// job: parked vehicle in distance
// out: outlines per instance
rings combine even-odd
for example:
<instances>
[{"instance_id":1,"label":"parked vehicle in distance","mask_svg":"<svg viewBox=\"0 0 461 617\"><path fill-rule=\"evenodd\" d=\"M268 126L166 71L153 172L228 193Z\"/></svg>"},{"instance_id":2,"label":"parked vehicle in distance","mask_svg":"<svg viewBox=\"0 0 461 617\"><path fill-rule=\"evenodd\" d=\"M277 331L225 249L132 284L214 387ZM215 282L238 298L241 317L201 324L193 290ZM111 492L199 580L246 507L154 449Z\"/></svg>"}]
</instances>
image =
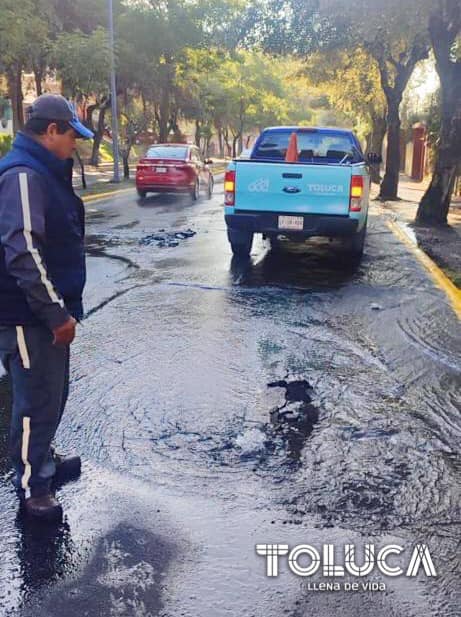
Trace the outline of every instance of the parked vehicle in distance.
<instances>
[{"instance_id":1,"label":"parked vehicle in distance","mask_svg":"<svg viewBox=\"0 0 461 617\"><path fill-rule=\"evenodd\" d=\"M188 193L192 196L193 200L197 200L203 191L208 198L212 198L214 182L211 169L212 161L208 159L204 160L198 147L190 144L156 144L149 147L144 157L140 159L136 171L136 187L139 197L144 198L148 192L163 193Z\"/></svg>"},{"instance_id":2,"label":"parked vehicle in distance","mask_svg":"<svg viewBox=\"0 0 461 617\"><path fill-rule=\"evenodd\" d=\"M234 255L246 256L250 253L254 234L259 233L276 243L278 236L283 235L294 241L303 241L307 238L317 236L341 239L348 253L357 258L362 257L367 223L370 177L368 165L380 162L380 156L373 154L364 157L359 141L350 130L333 128L315 128L291 126L266 128L256 140L249 157L241 157L230 162L225 175L225 217L229 242Z\"/></svg>"}]
</instances>

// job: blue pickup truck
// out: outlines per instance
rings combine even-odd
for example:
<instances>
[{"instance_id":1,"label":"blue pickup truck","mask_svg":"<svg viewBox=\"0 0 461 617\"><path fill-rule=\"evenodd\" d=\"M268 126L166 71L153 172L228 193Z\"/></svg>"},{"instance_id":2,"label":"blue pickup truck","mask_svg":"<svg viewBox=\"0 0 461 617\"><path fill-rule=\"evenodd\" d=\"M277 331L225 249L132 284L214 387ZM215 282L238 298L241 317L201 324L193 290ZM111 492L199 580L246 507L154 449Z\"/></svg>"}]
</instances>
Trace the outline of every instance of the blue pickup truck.
<instances>
[{"instance_id":1,"label":"blue pickup truck","mask_svg":"<svg viewBox=\"0 0 461 617\"><path fill-rule=\"evenodd\" d=\"M235 159L229 165L225 174L225 215L228 237L234 255L246 256L250 254L254 233L260 233L275 243L281 235L295 241L301 241L314 236L341 238L347 253L359 259L363 251L367 222L370 177L368 164L378 163L381 157L371 154L365 158L356 136L349 130L333 128L285 127L272 127L264 130L256 141L248 158Z\"/></svg>"}]
</instances>

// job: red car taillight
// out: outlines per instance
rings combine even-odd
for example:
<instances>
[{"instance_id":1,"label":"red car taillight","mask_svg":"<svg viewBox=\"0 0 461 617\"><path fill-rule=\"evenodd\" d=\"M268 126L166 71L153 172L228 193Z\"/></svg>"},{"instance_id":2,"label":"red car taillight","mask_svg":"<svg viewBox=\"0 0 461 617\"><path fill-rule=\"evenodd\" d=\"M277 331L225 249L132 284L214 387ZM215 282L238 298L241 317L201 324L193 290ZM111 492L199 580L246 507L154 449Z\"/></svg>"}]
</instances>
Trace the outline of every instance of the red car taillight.
<instances>
[{"instance_id":1,"label":"red car taillight","mask_svg":"<svg viewBox=\"0 0 461 617\"><path fill-rule=\"evenodd\" d=\"M364 187L364 183L363 176L358 175L354 175L351 177L350 194L350 202L349 211L354 212L360 212L362 207L362 202Z\"/></svg>"},{"instance_id":2,"label":"red car taillight","mask_svg":"<svg viewBox=\"0 0 461 617\"><path fill-rule=\"evenodd\" d=\"M224 187L224 194L225 196L224 201L226 206L233 206L235 203L235 190L236 174L234 170L225 172Z\"/></svg>"}]
</instances>

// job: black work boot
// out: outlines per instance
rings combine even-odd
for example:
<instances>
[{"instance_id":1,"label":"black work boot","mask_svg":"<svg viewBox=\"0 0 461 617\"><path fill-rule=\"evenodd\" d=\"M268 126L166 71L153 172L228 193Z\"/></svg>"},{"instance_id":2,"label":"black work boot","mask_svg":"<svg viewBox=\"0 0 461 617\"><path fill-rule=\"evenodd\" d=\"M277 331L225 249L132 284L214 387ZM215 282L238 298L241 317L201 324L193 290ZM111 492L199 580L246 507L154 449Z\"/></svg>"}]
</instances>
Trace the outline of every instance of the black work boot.
<instances>
[{"instance_id":1,"label":"black work boot","mask_svg":"<svg viewBox=\"0 0 461 617\"><path fill-rule=\"evenodd\" d=\"M49 522L61 522L63 517L63 512L62 507L51 492L40 496L34 496L27 498L22 501L22 507L27 516L32 517L36 520L39 520Z\"/></svg>"},{"instance_id":2,"label":"black work boot","mask_svg":"<svg viewBox=\"0 0 461 617\"><path fill-rule=\"evenodd\" d=\"M52 481L56 484L60 484L77 479L81 473L81 458L78 456L64 456L53 451L52 456L56 466L56 471Z\"/></svg>"}]
</instances>

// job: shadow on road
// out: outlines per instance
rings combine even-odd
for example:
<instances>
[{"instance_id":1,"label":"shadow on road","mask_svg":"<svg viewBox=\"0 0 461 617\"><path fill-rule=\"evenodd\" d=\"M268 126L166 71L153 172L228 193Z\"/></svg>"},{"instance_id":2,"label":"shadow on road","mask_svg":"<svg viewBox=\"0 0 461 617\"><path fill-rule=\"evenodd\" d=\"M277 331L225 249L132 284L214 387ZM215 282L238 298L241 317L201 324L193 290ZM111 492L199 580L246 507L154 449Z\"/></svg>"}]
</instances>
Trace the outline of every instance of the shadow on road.
<instances>
[{"instance_id":1,"label":"shadow on road","mask_svg":"<svg viewBox=\"0 0 461 617\"><path fill-rule=\"evenodd\" d=\"M269 249L260 261L255 262L251 259L232 257L230 271L233 283L238 285L259 287L268 285L306 290L311 289L336 289L354 280L360 270L360 262L349 257L341 251L341 246L337 243L317 240L302 244L283 243L277 250Z\"/></svg>"}]
</instances>

